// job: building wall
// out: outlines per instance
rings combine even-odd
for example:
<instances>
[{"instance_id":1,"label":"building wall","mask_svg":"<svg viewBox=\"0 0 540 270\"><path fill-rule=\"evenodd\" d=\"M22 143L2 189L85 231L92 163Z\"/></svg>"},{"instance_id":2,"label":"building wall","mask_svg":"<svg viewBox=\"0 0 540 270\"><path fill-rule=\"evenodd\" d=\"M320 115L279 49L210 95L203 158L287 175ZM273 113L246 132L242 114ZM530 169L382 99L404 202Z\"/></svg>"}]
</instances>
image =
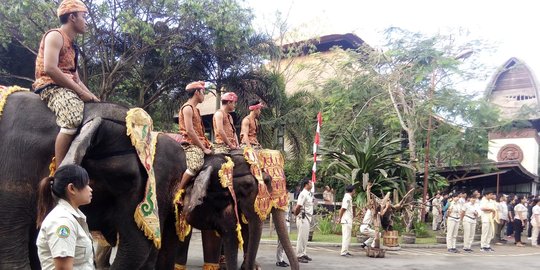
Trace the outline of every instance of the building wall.
<instances>
[{"instance_id":1,"label":"building wall","mask_svg":"<svg viewBox=\"0 0 540 270\"><path fill-rule=\"evenodd\" d=\"M503 139L491 139L489 143L489 147L488 158L495 161L500 161L497 156L500 149L504 146L508 144L514 144L520 147L523 153L523 159L521 164L526 170L535 175L538 175L538 165L539 149L539 145L536 138L505 138Z\"/></svg>"}]
</instances>

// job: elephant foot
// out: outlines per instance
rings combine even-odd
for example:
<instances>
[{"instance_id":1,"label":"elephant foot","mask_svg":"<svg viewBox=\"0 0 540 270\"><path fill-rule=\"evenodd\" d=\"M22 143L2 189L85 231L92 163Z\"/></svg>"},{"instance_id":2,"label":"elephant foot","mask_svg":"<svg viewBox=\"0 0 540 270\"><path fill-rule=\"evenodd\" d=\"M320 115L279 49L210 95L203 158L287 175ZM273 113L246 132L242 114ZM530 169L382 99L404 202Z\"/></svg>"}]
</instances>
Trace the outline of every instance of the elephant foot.
<instances>
[{"instance_id":1,"label":"elephant foot","mask_svg":"<svg viewBox=\"0 0 540 270\"><path fill-rule=\"evenodd\" d=\"M254 270L262 270L262 268L260 264L256 261L255 260ZM245 270L249 270L245 264L245 260L242 264L240 269Z\"/></svg>"}]
</instances>

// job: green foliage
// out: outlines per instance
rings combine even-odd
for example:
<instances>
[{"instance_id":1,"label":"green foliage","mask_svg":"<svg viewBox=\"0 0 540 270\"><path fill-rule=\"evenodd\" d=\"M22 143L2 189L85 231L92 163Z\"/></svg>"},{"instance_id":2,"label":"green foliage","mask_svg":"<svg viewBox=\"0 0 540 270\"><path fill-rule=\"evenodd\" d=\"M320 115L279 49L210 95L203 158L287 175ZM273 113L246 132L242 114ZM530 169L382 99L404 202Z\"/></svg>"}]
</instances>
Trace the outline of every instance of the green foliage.
<instances>
[{"instance_id":1,"label":"green foliage","mask_svg":"<svg viewBox=\"0 0 540 270\"><path fill-rule=\"evenodd\" d=\"M336 227L336 223L334 222L333 217L332 215L325 215L319 219L317 224L317 228L321 234L326 235L335 233L334 232L334 227Z\"/></svg>"},{"instance_id":2,"label":"green foliage","mask_svg":"<svg viewBox=\"0 0 540 270\"><path fill-rule=\"evenodd\" d=\"M414 225L414 230L416 237L423 238L429 237L430 235L428 231L428 226L425 222L419 221L415 221L413 227Z\"/></svg>"},{"instance_id":3,"label":"green foliage","mask_svg":"<svg viewBox=\"0 0 540 270\"><path fill-rule=\"evenodd\" d=\"M400 180L399 175L401 171L409 168L409 166L400 162L399 159L402 151L399 147L400 140L387 140L387 133L375 138L368 138L364 141L360 141L357 137L350 133L343 135L343 144L339 150L330 150L326 148L322 148L323 158L328 159L330 163L323 167L324 173L333 177L341 181L344 185L351 184L357 187L362 185L363 174L369 174L369 181L373 183L372 192L376 194L383 194L398 189L403 197L406 191L400 188L399 184ZM360 192L357 200L362 200L363 198Z\"/></svg>"}]
</instances>

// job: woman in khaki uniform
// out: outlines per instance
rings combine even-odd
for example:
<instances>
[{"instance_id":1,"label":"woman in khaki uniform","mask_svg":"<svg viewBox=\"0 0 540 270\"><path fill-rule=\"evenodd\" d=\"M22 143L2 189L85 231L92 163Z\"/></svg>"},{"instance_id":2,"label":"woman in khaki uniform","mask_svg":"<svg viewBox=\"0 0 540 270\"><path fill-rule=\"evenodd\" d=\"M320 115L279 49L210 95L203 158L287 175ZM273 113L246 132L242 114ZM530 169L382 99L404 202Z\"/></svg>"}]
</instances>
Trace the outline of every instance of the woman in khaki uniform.
<instances>
[{"instance_id":1,"label":"woman in khaki uniform","mask_svg":"<svg viewBox=\"0 0 540 270\"><path fill-rule=\"evenodd\" d=\"M79 210L79 206L90 204L92 196L92 190L89 185L89 178L86 170L77 165L64 165L59 168L53 177L48 177L41 180L38 191L38 209L37 224L40 229L36 243L41 266L43 270L62 269L74 269L85 270L94 269L92 238L86 222L86 216Z\"/></svg>"}]
</instances>

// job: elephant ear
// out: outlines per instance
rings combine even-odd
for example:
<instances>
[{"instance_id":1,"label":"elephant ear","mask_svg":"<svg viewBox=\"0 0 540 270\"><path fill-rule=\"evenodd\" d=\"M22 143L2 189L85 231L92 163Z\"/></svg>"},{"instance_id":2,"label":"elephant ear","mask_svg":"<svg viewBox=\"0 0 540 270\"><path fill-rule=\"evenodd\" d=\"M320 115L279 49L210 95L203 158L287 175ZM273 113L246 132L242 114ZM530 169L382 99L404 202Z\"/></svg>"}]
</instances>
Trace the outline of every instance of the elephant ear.
<instances>
[{"instance_id":1,"label":"elephant ear","mask_svg":"<svg viewBox=\"0 0 540 270\"><path fill-rule=\"evenodd\" d=\"M211 175L213 171L213 166L207 166L206 168L200 171L196 178L193 182L194 183L188 196L186 196L187 203L185 203L185 208L188 213L192 211L195 207L203 203L203 199L207 194L207 189L209 185Z\"/></svg>"},{"instance_id":2,"label":"elephant ear","mask_svg":"<svg viewBox=\"0 0 540 270\"><path fill-rule=\"evenodd\" d=\"M82 126L80 133L76 136L69 149L69 150L61 164L61 165L74 164L81 164L82 160L86 154L87 150L90 145L95 134L102 122L102 118L97 117Z\"/></svg>"}]
</instances>

